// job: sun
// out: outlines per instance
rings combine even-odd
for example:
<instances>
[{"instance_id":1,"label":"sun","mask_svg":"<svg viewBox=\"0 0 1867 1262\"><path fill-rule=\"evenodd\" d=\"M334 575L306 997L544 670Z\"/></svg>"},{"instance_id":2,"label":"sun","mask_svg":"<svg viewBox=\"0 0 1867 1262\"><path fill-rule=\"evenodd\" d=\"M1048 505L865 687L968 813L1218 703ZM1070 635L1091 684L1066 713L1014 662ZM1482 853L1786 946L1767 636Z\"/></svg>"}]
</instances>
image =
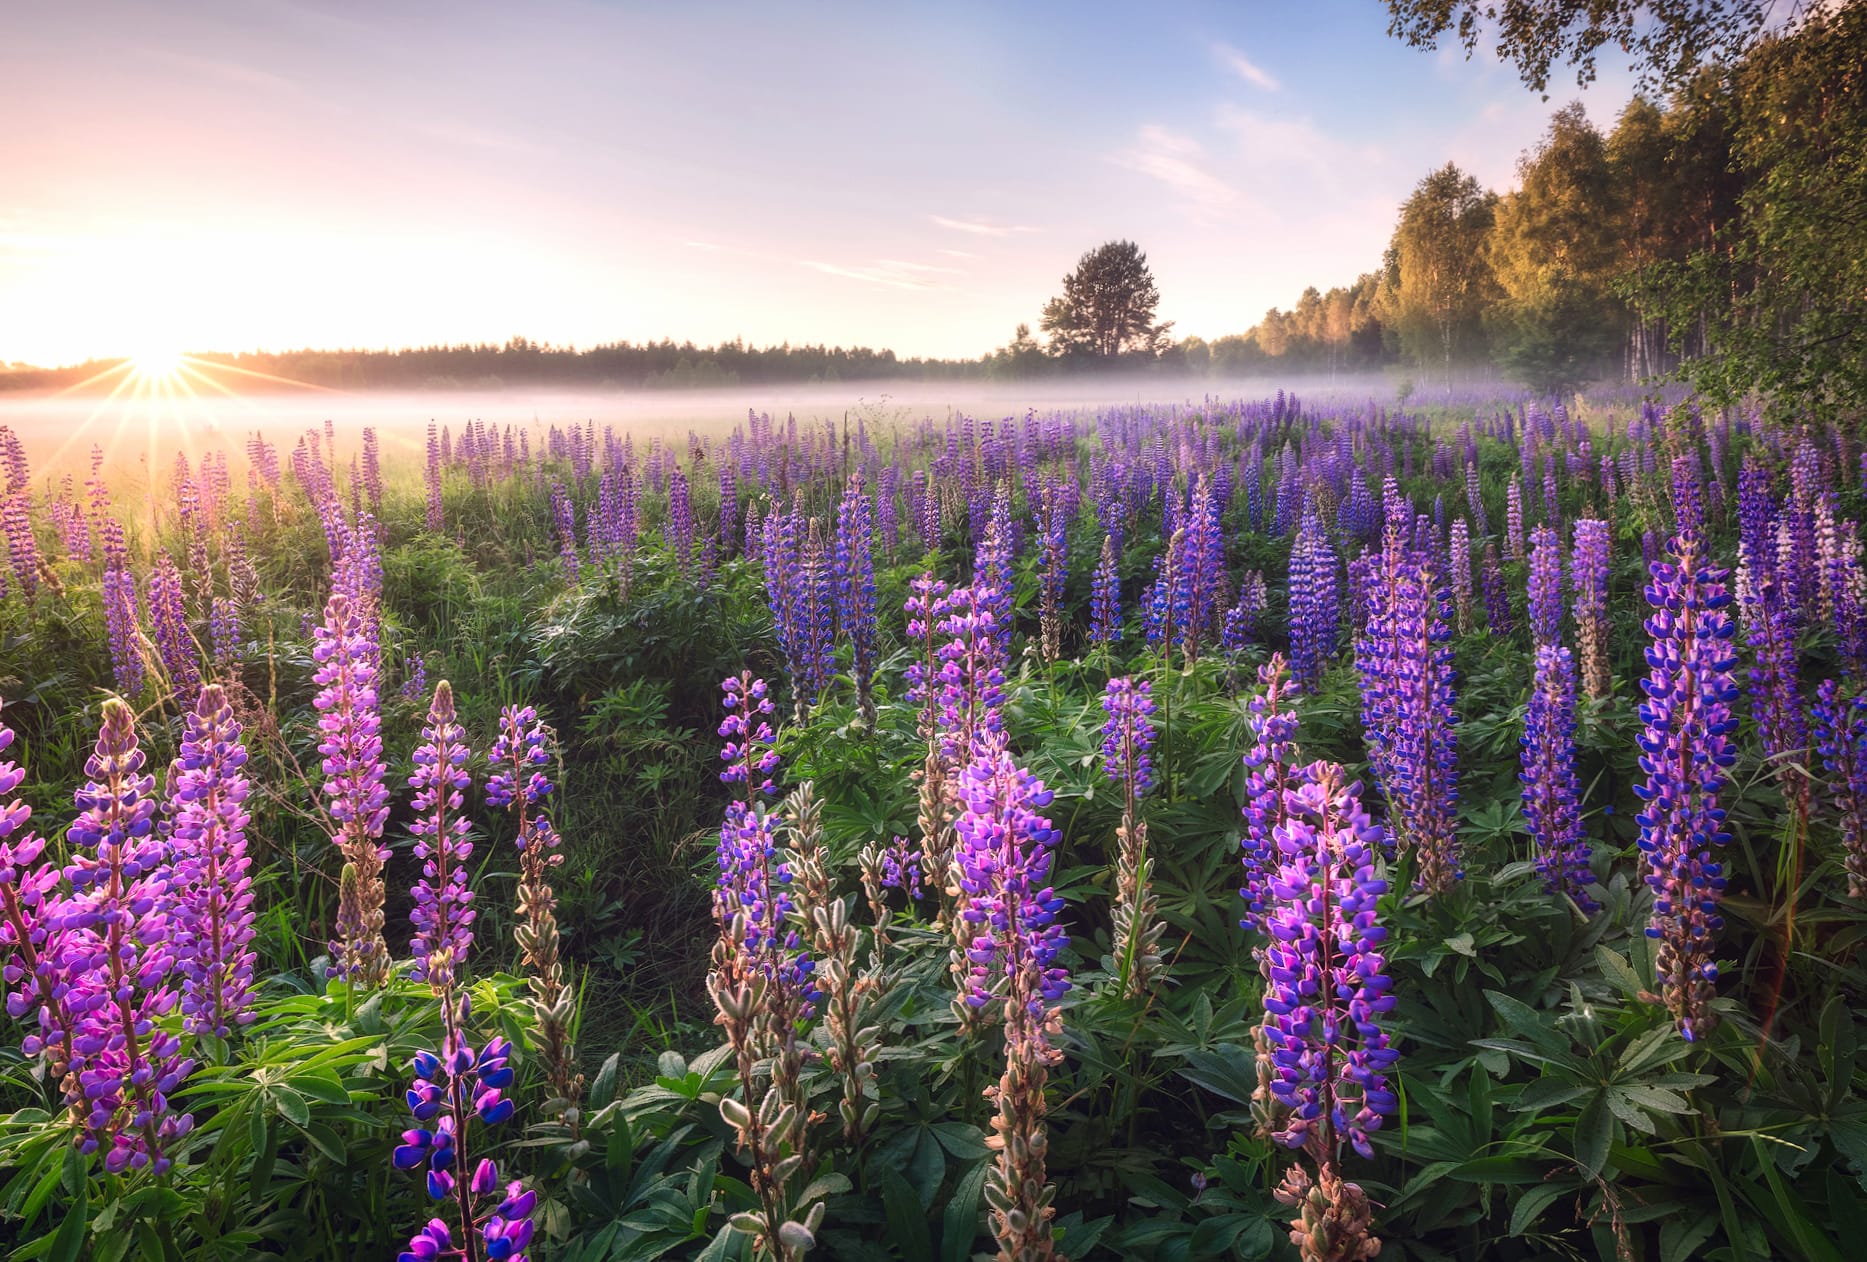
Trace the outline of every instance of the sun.
<instances>
[{"instance_id":1,"label":"sun","mask_svg":"<svg viewBox=\"0 0 1867 1262\"><path fill-rule=\"evenodd\" d=\"M165 345L151 345L139 349L129 357L131 376L140 382L155 383L174 381L181 376L186 357L179 349Z\"/></svg>"}]
</instances>

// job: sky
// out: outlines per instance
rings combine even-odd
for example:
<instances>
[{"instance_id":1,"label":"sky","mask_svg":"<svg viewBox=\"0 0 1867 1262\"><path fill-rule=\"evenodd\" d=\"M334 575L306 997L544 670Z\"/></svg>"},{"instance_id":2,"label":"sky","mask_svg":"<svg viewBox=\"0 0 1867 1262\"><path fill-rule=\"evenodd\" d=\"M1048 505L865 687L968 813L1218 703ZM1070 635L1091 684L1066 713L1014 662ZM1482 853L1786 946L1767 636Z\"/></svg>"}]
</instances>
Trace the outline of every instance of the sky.
<instances>
[{"instance_id":1,"label":"sky","mask_svg":"<svg viewBox=\"0 0 1867 1262\"><path fill-rule=\"evenodd\" d=\"M50 365L123 355L478 341L746 340L884 346L906 355L977 357L1031 322L1082 253L1109 239L1134 239L1147 253L1175 334L1211 337L1247 330L1271 306L1291 307L1305 286L1346 284L1378 264L1402 200L1427 171L1452 160L1501 191L1557 106L1576 98L1606 128L1632 89L1625 70L1609 66L1586 93L1558 77L1546 102L1488 57L1415 50L1388 36L1380 0L1258 3L860 5L833 3L385 3L12 0L0 59L0 361Z\"/></svg>"}]
</instances>

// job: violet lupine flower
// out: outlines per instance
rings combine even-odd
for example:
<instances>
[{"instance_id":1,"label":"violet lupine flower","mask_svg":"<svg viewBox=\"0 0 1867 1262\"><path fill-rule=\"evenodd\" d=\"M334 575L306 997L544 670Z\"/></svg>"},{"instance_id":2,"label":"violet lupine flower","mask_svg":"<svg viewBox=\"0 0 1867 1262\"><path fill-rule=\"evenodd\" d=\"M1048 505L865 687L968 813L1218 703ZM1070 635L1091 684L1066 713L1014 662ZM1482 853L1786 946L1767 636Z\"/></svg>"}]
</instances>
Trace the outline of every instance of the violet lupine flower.
<instances>
[{"instance_id":1,"label":"violet lupine flower","mask_svg":"<svg viewBox=\"0 0 1867 1262\"><path fill-rule=\"evenodd\" d=\"M1533 531L1527 595L1528 618L1534 645L1556 644L1560 638L1563 609L1561 544L1556 532L1548 526L1540 526Z\"/></svg>"},{"instance_id":2,"label":"violet lupine flower","mask_svg":"<svg viewBox=\"0 0 1867 1262\"><path fill-rule=\"evenodd\" d=\"M1226 611L1221 633L1221 649L1229 653L1241 652L1256 635L1259 618L1268 604L1268 588L1261 571L1250 571L1241 581L1236 602Z\"/></svg>"},{"instance_id":3,"label":"violet lupine flower","mask_svg":"<svg viewBox=\"0 0 1867 1262\"><path fill-rule=\"evenodd\" d=\"M466 863L474 848L467 836L472 823L463 811L464 791L472 784L466 764L471 754L458 721L450 682L442 680L436 686L421 744L413 753L414 772L407 781L416 792L412 804L416 816L409 826L416 839L414 854L423 862L422 873L413 890L414 908L410 916L417 930L411 944L413 980L429 982L438 995L447 991L472 946L474 913Z\"/></svg>"},{"instance_id":4,"label":"violet lupine flower","mask_svg":"<svg viewBox=\"0 0 1867 1262\"><path fill-rule=\"evenodd\" d=\"M1091 621L1089 636L1091 642L1100 645L1111 645L1119 641L1122 635L1119 582L1113 536L1105 534L1099 561L1091 580Z\"/></svg>"},{"instance_id":5,"label":"violet lupine flower","mask_svg":"<svg viewBox=\"0 0 1867 1262\"><path fill-rule=\"evenodd\" d=\"M0 501L0 526L6 535L11 565L22 593L29 603L36 598L38 586L38 554L31 520L29 492L22 488L15 490Z\"/></svg>"},{"instance_id":6,"label":"violet lupine flower","mask_svg":"<svg viewBox=\"0 0 1867 1262\"><path fill-rule=\"evenodd\" d=\"M253 1020L253 896L245 834L249 818L244 805L250 791L240 727L221 684L205 685L187 724L168 788L176 950L183 978L181 1001L184 1029L226 1038L235 1027Z\"/></svg>"},{"instance_id":7,"label":"violet lupine flower","mask_svg":"<svg viewBox=\"0 0 1867 1262\"><path fill-rule=\"evenodd\" d=\"M688 480L684 471L676 465L670 473L668 514L665 530L666 538L681 573L686 574L692 566L694 549L697 533Z\"/></svg>"},{"instance_id":8,"label":"violet lupine flower","mask_svg":"<svg viewBox=\"0 0 1867 1262\"><path fill-rule=\"evenodd\" d=\"M426 449L426 462L424 470L424 481L426 493L426 526L429 532L439 534L443 528L442 469L442 455L435 422L430 421L427 428Z\"/></svg>"},{"instance_id":9,"label":"violet lupine flower","mask_svg":"<svg viewBox=\"0 0 1867 1262\"><path fill-rule=\"evenodd\" d=\"M1813 709L1815 747L1830 775L1829 798L1839 818L1849 898L1867 899L1867 696L1844 697L1835 681L1828 679L1819 684ZM4 783L3 768L0 768L0 784Z\"/></svg>"},{"instance_id":10,"label":"violet lupine flower","mask_svg":"<svg viewBox=\"0 0 1867 1262\"><path fill-rule=\"evenodd\" d=\"M1607 662L1607 617L1610 568L1610 543L1608 522L1585 518L1575 521L1571 573L1574 590L1574 608L1583 685L1591 697L1606 697L1611 685Z\"/></svg>"},{"instance_id":11,"label":"violet lupine flower","mask_svg":"<svg viewBox=\"0 0 1867 1262\"><path fill-rule=\"evenodd\" d=\"M350 596L338 590L328 600L323 623L313 628L314 682L321 688L312 702L319 715L321 765L328 811L335 828L332 838L351 877L352 900L340 899L336 926L338 937L331 942L332 974L362 985L379 985L388 978L389 957L383 937L383 866L390 852L379 844L389 810L382 747L375 647Z\"/></svg>"},{"instance_id":12,"label":"violet lupine flower","mask_svg":"<svg viewBox=\"0 0 1867 1262\"><path fill-rule=\"evenodd\" d=\"M1069 520L1066 502L1057 487L1046 487L1043 494L1043 503L1038 511L1040 608L1040 648L1046 660L1054 661L1060 656L1063 619L1062 602L1068 575L1067 535Z\"/></svg>"},{"instance_id":13,"label":"violet lupine flower","mask_svg":"<svg viewBox=\"0 0 1867 1262\"><path fill-rule=\"evenodd\" d=\"M1417 854L1417 884L1431 894L1446 893L1460 876L1457 858L1457 765L1449 599L1439 588L1430 555L1408 548L1397 518L1390 517L1383 551L1373 556L1368 595L1371 611L1355 650L1363 687L1362 718L1371 764L1388 803L1399 846Z\"/></svg>"},{"instance_id":14,"label":"violet lupine flower","mask_svg":"<svg viewBox=\"0 0 1867 1262\"><path fill-rule=\"evenodd\" d=\"M157 650L176 697L186 704L191 704L200 686L196 647L188 625L181 577L172 560L164 552L148 580L148 602Z\"/></svg>"},{"instance_id":15,"label":"violet lupine flower","mask_svg":"<svg viewBox=\"0 0 1867 1262\"><path fill-rule=\"evenodd\" d=\"M419 1051L412 1062L415 1078L406 1098L415 1126L405 1131L391 1158L396 1168L407 1171L425 1169L427 1191L432 1201L450 1202L455 1221L436 1216L413 1237L397 1262L423 1262L456 1257L522 1262L533 1234L537 1195L515 1180L501 1187L495 1162L482 1157L467 1174L466 1142L473 1120L488 1128L511 1119L516 1107L504 1093L515 1077L509 1062L511 1047L503 1038L493 1038L476 1053L458 1028L465 1023L467 1002L463 996L460 1018L452 1020L439 1052Z\"/></svg>"},{"instance_id":16,"label":"violet lupine flower","mask_svg":"<svg viewBox=\"0 0 1867 1262\"><path fill-rule=\"evenodd\" d=\"M1109 679L1101 705L1108 717L1103 730L1104 768L1110 779L1135 798L1144 797L1154 784L1150 754L1154 739L1152 718L1156 708L1151 698L1151 683L1144 679L1137 682L1125 677Z\"/></svg>"},{"instance_id":17,"label":"violet lupine flower","mask_svg":"<svg viewBox=\"0 0 1867 1262\"><path fill-rule=\"evenodd\" d=\"M72 1090L65 1076L75 1062L73 1013L66 977L65 932L60 925L60 867L43 859L45 839L30 831L13 839L31 820L31 806L13 796L25 778L25 767L14 761L0 758L0 973L6 1013L17 1020L32 1019L35 1031L27 1035L21 1049L29 1058L47 1052L51 1079ZM0 722L0 756L15 740L14 730Z\"/></svg>"},{"instance_id":18,"label":"violet lupine flower","mask_svg":"<svg viewBox=\"0 0 1867 1262\"><path fill-rule=\"evenodd\" d=\"M1786 795L1806 807L1808 782L1800 765L1809 747L1809 735L1798 685L1799 670L1794 616L1777 582L1772 577L1748 593L1746 600L1745 638L1754 655L1754 664L1747 672L1752 711L1763 749Z\"/></svg>"},{"instance_id":19,"label":"violet lupine flower","mask_svg":"<svg viewBox=\"0 0 1867 1262\"><path fill-rule=\"evenodd\" d=\"M1524 545L1522 500L1520 482L1514 473L1507 489L1506 538L1511 558L1516 561L1522 561L1525 554Z\"/></svg>"},{"instance_id":20,"label":"violet lupine flower","mask_svg":"<svg viewBox=\"0 0 1867 1262\"><path fill-rule=\"evenodd\" d=\"M1501 637L1511 634L1514 624L1504 579L1501 561L1495 544L1487 544L1482 565L1482 593L1488 625L1492 634Z\"/></svg>"},{"instance_id":21,"label":"violet lupine flower","mask_svg":"<svg viewBox=\"0 0 1867 1262\"><path fill-rule=\"evenodd\" d=\"M559 837L542 807L554 787L543 769L550 764L550 734L532 706L507 705L502 709L498 734L490 748L486 798L489 808L511 810L517 821L515 842L520 858L515 937L525 964L536 1030L536 1049L551 1087L552 1106L569 1121L583 1089L571 1036L576 1004L560 960L560 939L549 872L563 860L557 852Z\"/></svg>"},{"instance_id":22,"label":"violet lupine flower","mask_svg":"<svg viewBox=\"0 0 1867 1262\"><path fill-rule=\"evenodd\" d=\"M775 712L765 680L744 672L722 681L724 717L717 734L725 740L720 757L727 767L718 774L722 784L745 786L737 792L749 801L759 794L770 796L777 792L772 777L779 764L779 758L772 746L774 734L768 719Z\"/></svg>"},{"instance_id":23,"label":"violet lupine flower","mask_svg":"<svg viewBox=\"0 0 1867 1262\"><path fill-rule=\"evenodd\" d=\"M154 777L141 773L145 760L128 706L114 698L105 701L99 736L85 769L89 781L74 794L79 813L67 832L72 858L64 873L73 895L58 911L59 928L69 932L66 957L71 1009L78 1014L73 1041L83 1135L79 1148L88 1154L104 1149L106 1172L146 1168L159 1175L169 1167L168 1145L192 1129L192 1116L170 1112L168 1099L193 1068L177 1037L157 1025L176 1007L176 965L168 871L154 827Z\"/></svg>"},{"instance_id":24,"label":"violet lupine flower","mask_svg":"<svg viewBox=\"0 0 1867 1262\"><path fill-rule=\"evenodd\" d=\"M1647 935L1660 941L1655 967L1663 999L1687 1041L1695 1040L1716 1022L1710 1008L1718 972L1710 950L1723 921L1716 910L1726 882L1722 864L1712 858L1713 848L1728 841L1717 797L1736 752L1730 737L1737 725L1729 707L1737 694L1726 571L1702 563L1702 543L1689 532L1671 543L1678 562L1656 561L1644 595L1654 611L1645 624L1653 640L1645 655L1650 669L1639 711L1644 724L1639 764L1647 779L1634 790L1645 805L1637 817L1640 847L1653 868L1646 880L1656 896Z\"/></svg>"},{"instance_id":25,"label":"violet lupine flower","mask_svg":"<svg viewBox=\"0 0 1867 1262\"><path fill-rule=\"evenodd\" d=\"M886 888L899 889L912 900L917 901L923 897L922 870L922 853L904 836L896 835L890 845L881 855L881 884Z\"/></svg>"},{"instance_id":26,"label":"violet lupine flower","mask_svg":"<svg viewBox=\"0 0 1867 1262\"><path fill-rule=\"evenodd\" d=\"M974 933L965 957L971 968L960 1006L977 1011L1001 995L1005 1038L1005 1072L990 1095L998 1108L993 1123L998 1158L986 1179L993 1231L1007 1257L1043 1257L1050 1251L1051 1193L1047 1187L1044 1088L1049 1067L1062 1058L1053 1041L1061 1026L1056 1004L1069 987L1067 972L1055 962L1066 937L1055 917L1064 904L1048 884L1058 834L1041 812L1054 796L1002 749L977 757L963 772L959 792L965 808L956 822L955 872L965 896L960 919Z\"/></svg>"},{"instance_id":27,"label":"violet lupine flower","mask_svg":"<svg viewBox=\"0 0 1867 1262\"><path fill-rule=\"evenodd\" d=\"M982 602L992 617L992 633L1000 643L1001 658L1010 660L1013 630L1015 582L1013 571L1014 543L1009 487L1001 483L994 497L990 518L975 553L973 590L976 599Z\"/></svg>"},{"instance_id":28,"label":"violet lupine flower","mask_svg":"<svg viewBox=\"0 0 1867 1262\"><path fill-rule=\"evenodd\" d=\"M1243 757L1247 780L1243 814L1247 828L1241 840L1244 882L1240 892L1248 907L1240 926L1266 933L1264 917L1269 906L1267 880L1278 865L1275 834L1286 818L1286 791L1292 783L1292 759L1299 719L1287 703L1293 685L1281 654L1276 654L1257 671L1262 690L1251 699L1249 725L1255 742Z\"/></svg>"},{"instance_id":29,"label":"violet lupine flower","mask_svg":"<svg viewBox=\"0 0 1867 1262\"><path fill-rule=\"evenodd\" d=\"M1574 737L1575 674L1569 649L1549 641L1536 646L1534 682L1527 710L1520 758L1523 812L1536 852L1536 867L1551 892L1569 895L1587 915L1599 908L1585 888L1593 879L1589 864L1591 855L1582 819Z\"/></svg>"},{"instance_id":30,"label":"violet lupine flower","mask_svg":"<svg viewBox=\"0 0 1867 1262\"><path fill-rule=\"evenodd\" d=\"M1157 921L1150 881L1152 865L1148 854L1146 821L1140 816L1139 801L1154 784L1150 752L1154 742L1153 706L1150 681L1119 677L1108 680L1102 704L1107 716L1102 747L1106 774L1123 790L1123 816L1117 832L1118 848L1112 916L1114 957L1119 991L1133 998L1146 992L1161 975L1162 966L1158 943L1162 926Z\"/></svg>"},{"instance_id":31,"label":"violet lupine flower","mask_svg":"<svg viewBox=\"0 0 1867 1262\"><path fill-rule=\"evenodd\" d=\"M238 606L231 598L216 596L211 601L210 634L216 668L222 672L230 672L238 659L242 633L241 621Z\"/></svg>"},{"instance_id":32,"label":"violet lupine flower","mask_svg":"<svg viewBox=\"0 0 1867 1262\"><path fill-rule=\"evenodd\" d=\"M1323 532L1320 516L1313 508L1305 512L1289 561L1289 611L1290 663L1294 682L1299 689L1312 690L1319 684L1323 670L1336 653L1340 622L1338 561Z\"/></svg>"},{"instance_id":33,"label":"violet lupine flower","mask_svg":"<svg viewBox=\"0 0 1867 1262\"><path fill-rule=\"evenodd\" d=\"M574 585L578 580L580 567L575 518L575 509L562 482L554 479L551 490L551 500L554 530L558 540L560 554L567 582Z\"/></svg>"},{"instance_id":34,"label":"violet lupine flower","mask_svg":"<svg viewBox=\"0 0 1867 1262\"><path fill-rule=\"evenodd\" d=\"M944 639L938 649L941 754L952 784L968 762L1006 746L1002 714L1005 660L1002 639L996 632L995 598L975 585L956 589L949 594L937 630Z\"/></svg>"},{"instance_id":35,"label":"violet lupine flower","mask_svg":"<svg viewBox=\"0 0 1867 1262\"><path fill-rule=\"evenodd\" d=\"M876 720L872 689L876 663L877 616L873 550L873 509L859 470L851 476L839 505L832 560L837 618L843 634L851 643L851 672L857 687L859 707L871 728Z\"/></svg>"},{"instance_id":36,"label":"violet lupine flower","mask_svg":"<svg viewBox=\"0 0 1867 1262\"><path fill-rule=\"evenodd\" d=\"M1451 523L1449 534L1448 557L1449 580L1457 616L1458 627L1461 633L1469 632L1474 624L1474 592L1470 537L1468 524L1463 517Z\"/></svg>"},{"instance_id":37,"label":"violet lupine flower","mask_svg":"<svg viewBox=\"0 0 1867 1262\"><path fill-rule=\"evenodd\" d=\"M134 698L141 690L146 678L146 669L139 643L141 636L137 610L138 600L136 580L122 551L110 552L102 580L102 593L114 682L122 695ZM107 549L113 538L120 542L122 530L119 523L111 521L106 524Z\"/></svg>"},{"instance_id":38,"label":"violet lupine flower","mask_svg":"<svg viewBox=\"0 0 1867 1262\"><path fill-rule=\"evenodd\" d=\"M1290 1113L1273 1138L1289 1148L1314 1147L1325 1162L1332 1162L1344 1140L1365 1158L1373 1155L1369 1137L1399 1105L1385 1074L1399 1059L1379 1021L1394 1005L1380 947L1387 933L1376 921L1377 902L1388 886L1376 873L1376 855L1383 842L1382 829L1371 822L1340 765L1318 761L1296 770L1294 783L1285 793L1285 820L1275 833L1277 869L1268 878L1265 1019L1262 1027L1272 1066L1270 1092Z\"/></svg>"},{"instance_id":39,"label":"violet lupine flower","mask_svg":"<svg viewBox=\"0 0 1867 1262\"><path fill-rule=\"evenodd\" d=\"M427 668L425 654L415 653L404 660L405 679L399 691L403 700L416 701L428 695Z\"/></svg>"}]
</instances>

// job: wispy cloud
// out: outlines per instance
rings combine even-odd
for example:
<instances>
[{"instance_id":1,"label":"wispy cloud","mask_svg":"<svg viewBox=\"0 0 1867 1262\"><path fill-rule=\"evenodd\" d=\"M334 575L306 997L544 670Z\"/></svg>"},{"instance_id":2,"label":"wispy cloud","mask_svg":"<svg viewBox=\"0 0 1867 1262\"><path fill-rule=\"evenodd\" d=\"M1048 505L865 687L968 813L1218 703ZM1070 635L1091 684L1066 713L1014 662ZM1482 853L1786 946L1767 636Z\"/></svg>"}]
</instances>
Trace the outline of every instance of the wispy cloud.
<instances>
[{"instance_id":1,"label":"wispy cloud","mask_svg":"<svg viewBox=\"0 0 1867 1262\"><path fill-rule=\"evenodd\" d=\"M1278 80L1248 58L1243 52L1225 42L1213 45L1214 55L1229 71L1245 81L1267 92L1279 91L1280 86Z\"/></svg>"},{"instance_id":2,"label":"wispy cloud","mask_svg":"<svg viewBox=\"0 0 1867 1262\"><path fill-rule=\"evenodd\" d=\"M960 259L974 259L979 256L971 252L957 249L942 248L937 252L943 255Z\"/></svg>"},{"instance_id":3,"label":"wispy cloud","mask_svg":"<svg viewBox=\"0 0 1867 1262\"><path fill-rule=\"evenodd\" d=\"M1038 229L1028 225L1004 225L978 219L960 219L931 214L930 219L934 224L952 230L979 236L1002 238L1017 234L1036 233Z\"/></svg>"},{"instance_id":4,"label":"wispy cloud","mask_svg":"<svg viewBox=\"0 0 1867 1262\"><path fill-rule=\"evenodd\" d=\"M933 265L883 259L864 265L848 265L808 259L799 259L800 265L831 275L869 284L902 289L921 290L945 288L936 278L941 274L953 274L956 269Z\"/></svg>"},{"instance_id":5,"label":"wispy cloud","mask_svg":"<svg viewBox=\"0 0 1867 1262\"><path fill-rule=\"evenodd\" d=\"M1157 125L1141 127L1136 143L1112 157L1117 164L1161 181L1201 210L1216 211L1239 201L1239 190L1211 172L1210 163L1202 146L1193 138Z\"/></svg>"}]
</instances>

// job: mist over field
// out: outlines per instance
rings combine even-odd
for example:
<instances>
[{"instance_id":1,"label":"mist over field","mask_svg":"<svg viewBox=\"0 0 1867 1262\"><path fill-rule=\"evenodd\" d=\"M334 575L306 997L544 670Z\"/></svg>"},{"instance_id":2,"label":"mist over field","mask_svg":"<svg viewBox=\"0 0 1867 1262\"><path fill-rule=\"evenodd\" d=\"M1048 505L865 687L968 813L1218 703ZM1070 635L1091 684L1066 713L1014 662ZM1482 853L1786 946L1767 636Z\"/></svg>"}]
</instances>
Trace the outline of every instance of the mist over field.
<instances>
[{"instance_id":1,"label":"mist over field","mask_svg":"<svg viewBox=\"0 0 1867 1262\"><path fill-rule=\"evenodd\" d=\"M333 422L342 455L358 448L363 427L375 427L392 468L400 455L422 453L428 421L457 428L468 421L545 428L593 421L644 442L721 434L754 413L808 422L865 423L874 431L913 421L968 415L983 419L1147 404L1198 407L1211 401L1265 398L1281 390L1316 402L1395 404L1399 374L1347 373L1218 379L1185 375L1139 374L1046 378L1014 382L924 381L762 385L680 391L608 391L538 388L361 392L325 390L108 401L93 394L0 394L0 422L19 435L36 470L51 477L87 469L93 444L103 447L110 470L131 476L148 460L165 471L176 450L224 449L242 459L244 439L256 433L289 447L304 430ZM1409 396L1413 403L1432 401L1446 392L1421 389Z\"/></svg>"}]
</instances>

